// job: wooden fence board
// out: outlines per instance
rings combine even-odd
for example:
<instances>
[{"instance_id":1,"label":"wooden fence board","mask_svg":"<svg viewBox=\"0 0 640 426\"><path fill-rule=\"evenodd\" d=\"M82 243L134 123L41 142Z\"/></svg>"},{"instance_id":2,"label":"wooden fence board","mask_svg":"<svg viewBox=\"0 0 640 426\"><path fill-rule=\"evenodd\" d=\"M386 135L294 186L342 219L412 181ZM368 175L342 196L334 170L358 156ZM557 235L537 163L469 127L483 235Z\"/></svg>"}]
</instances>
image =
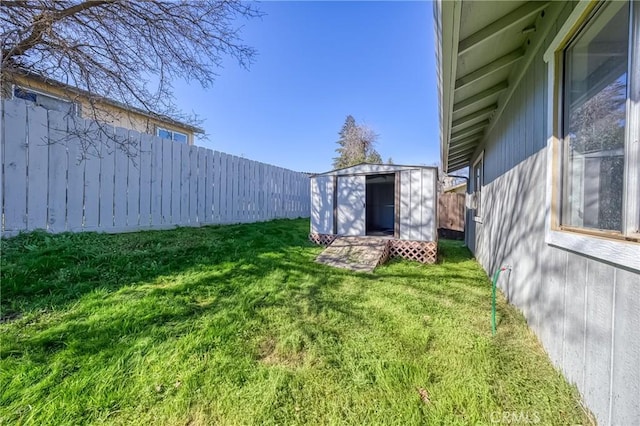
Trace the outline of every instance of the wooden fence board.
<instances>
[{"instance_id":1,"label":"wooden fence board","mask_svg":"<svg viewBox=\"0 0 640 426\"><path fill-rule=\"evenodd\" d=\"M163 167L164 167L162 155L163 155L163 145L161 141L157 140L153 140L150 142L151 148L151 183L151 225L152 227L160 225L163 223L162 212L163 207L162 204L162 185Z\"/></svg>"},{"instance_id":2,"label":"wooden fence board","mask_svg":"<svg viewBox=\"0 0 640 426\"><path fill-rule=\"evenodd\" d=\"M221 153L221 170L220 187L221 185L220 204L221 211L220 218L220 223L226 223L229 221L228 216L228 212L230 208L230 202L229 204L230 194L230 189L231 180L229 168L229 154Z\"/></svg>"},{"instance_id":3,"label":"wooden fence board","mask_svg":"<svg viewBox=\"0 0 640 426\"><path fill-rule=\"evenodd\" d=\"M67 126L71 133L68 139L67 146L68 159L67 180L67 205L66 209L67 213L67 230L74 232L82 231L83 225L84 201L84 193L85 187L84 183L85 163L84 158L87 148L82 146L80 138L84 136L84 120L79 120L72 117L67 117Z\"/></svg>"},{"instance_id":4,"label":"wooden fence board","mask_svg":"<svg viewBox=\"0 0 640 426\"><path fill-rule=\"evenodd\" d=\"M100 187L99 191L100 195L99 204L99 227L104 230L110 230L114 225L114 213L115 157L114 128L106 125L101 125L100 130L101 151L100 168Z\"/></svg>"},{"instance_id":5,"label":"wooden fence board","mask_svg":"<svg viewBox=\"0 0 640 426\"><path fill-rule=\"evenodd\" d=\"M237 198L235 195L234 187L237 183L234 173L238 171L235 166L234 156L230 155L227 155L227 180L228 184L225 203L226 205L226 218L225 223L232 223L234 219L234 213L235 209L234 202L235 198L237 203Z\"/></svg>"},{"instance_id":6,"label":"wooden fence board","mask_svg":"<svg viewBox=\"0 0 640 426\"><path fill-rule=\"evenodd\" d=\"M65 114L57 111L48 111L49 139L48 195L48 230L52 232L64 232L66 229L66 193L67 183L66 178L67 174L67 154L65 138L67 134Z\"/></svg>"},{"instance_id":7,"label":"wooden fence board","mask_svg":"<svg viewBox=\"0 0 640 426\"><path fill-rule=\"evenodd\" d=\"M240 218L240 222L244 223L248 221L248 204L247 200L248 196L248 160L245 158L241 158L241 175L240 182L241 186L240 195L241 204L239 210Z\"/></svg>"},{"instance_id":8,"label":"wooden fence board","mask_svg":"<svg viewBox=\"0 0 640 426\"><path fill-rule=\"evenodd\" d=\"M287 177L287 187L285 193L287 201L287 217L292 219L294 200L291 192L293 189L293 173L287 169L286 173Z\"/></svg>"},{"instance_id":9,"label":"wooden fence board","mask_svg":"<svg viewBox=\"0 0 640 426\"><path fill-rule=\"evenodd\" d=\"M5 164L4 173L5 182L4 193L5 200L4 219L5 230L12 231L17 231L24 228L27 222L27 135L26 128L23 124L27 119L26 105L22 103L6 102L5 107L5 117L3 131L3 137L7 142L5 146L4 157Z\"/></svg>"},{"instance_id":10,"label":"wooden fence board","mask_svg":"<svg viewBox=\"0 0 640 426\"><path fill-rule=\"evenodd\" d=\"M149 228L151 225L151 191L152 155L152 136L147 134L141 134L140 141L139 160L140 172L140 179L139 192L140 196L139 201L139 228Z\"/></svg>"},{"instance_id":11,"label":"wooden fence board","mask_svg":"<svg viewBox=\"0 0 640 426\"><path fill-rule=\"evenodd\" d=\"M129 131L129 139L128 146L129 150L127 171L128 175L127 180L127 227L130 229L137 229L139 224L139 212L140 190L140 173L141 169L140 158L140 133L133 131Z\"/></svg>"},{"instance_id":12,"label":"wooden fence board","mask_svg":"<svg viewBox=\"0 0 640 426\"><path fill-rule=\"evenodd\" d=\"M198 222L202 224L207 223L206 216L206 209L205 207L207 199L206 192L208 178L207 171L207 155L206 157L207 150L201 147L197 149L198 176L197 199L197 208L196 217Z\"/></svg>"},{"instance_id":13,"label":"wooden fence board","mask_svg":"<svg viewBox=\"0 0 640 426\"><path fill-rule=\"evenodd\" d=\"M128 137L128 130L121 128L116 128L115 135L116 140L115 147L115 170L114 174L115 178L114 193L114 227L118 229L126 229L127 225L127 182L129 157L126 151L126 141Z\"/></svg>"},{"instance_id":14,"label":"wooden fence board","mask_svg":"<svg viewBox=\"0 0 640 426\"><path fill-rule=\"evenodd\" d=\"M189 154L189 217L188 222L193 225L197 225L198 221L197 217L198 209L197 201L198 193L199 174L198 167L198 161L197 154L198 150L196 146L188 146Z\"/></svg>"},{"instance_id":15,"label":"wooden fence board","mask_svg":"<svg viewBox=\"0 0 640 426\"><path fill-rule=\"evenodd\" d=\"M229 200L231 207L231 213L229 219L230 223L237 223L239 197L238 196L239 193L238 188L239 178L238 161L238 157L234 156L230 156L231 164L231 192Z\"/></svg>"},{"instance_id":16,"label":"wooden fence board","mask_svg":"<svg viewBox=\"0 0 640 426\"><path fill-rule=\"evenodd\" d=\"M214 223L221 223L221 209L220 205L221 189L221 155L219 151L214 151L214 158L213 165L214 163L213 178L213 204L212 208L213 210L212 214Z\"/></svg>"},{"instance_id":17,"label":"wooden fence board","mask_svg":"<svg viewBox=\"0 0 640 426\"><path fill-rule=\"evenodd\" d=\"M213 207L213 151L204 148L200 148L199 155L202 155L204 171L204 184L202 201L203 215L201 222L207 224L212 223ZM199 200L200 202L200 195Z\"/></svg>"},{"instance_id":18,"label":"wooden fence board","mask_svg":"<svg viewBox=\"0 0 640 426\"><path fill-rule=\"evenodd\" d=\"M248 160L247 169L247 222L255 222L255 205L254 201L255 195L255 182L254 178L255 162L251 160Z\"/></svg>"},{"instance_id":19,"label":"wooden fence board","mask_svg":"<svg viewBox=\"0 0 640 426\"><path fill-rule=\"evenodd\" d=\"M27 106L27 112L29 129L28 136L28 197L27 199L28 219L27 229L31 230L47 228L47 201L48 191L47 187L48 171L48 125L47 110L34 106Z\"/></svg>"},{"instance_id":20,"label":"wooden fence board","mask_svg":"<svg viewBox=\"0 0 640 426\"><path fill-rule=\"evenodd\" d=\"M101 140L97 125L86 120L84 126L87 136L92 142L92 146L85 158L84 203L84 222L83 229L89 231L97 231L99 224L100 186L100 164Z\"/></svg>"},{"instance_id":21,"label":"wooden fence board","mask_svg":"<svg viewBox=\"0 0 640 426\"><path fill-rule=\"evenodd\" d=\"M259 194L259 198L260 220L266 220L266 207L265 184L266 175L265 170L265 163L259 163L259 175L258 180Z\"/></svg>"},{"instance_id":22,"label":"wooden fence board","mask_svg":"<svg viewBox=\"0 0 640 426\"><path fill-rule=\"evenodd\" d=\"M170 140L162 139L160 143L162 144L162 172L160 173L162 185L162 223L165 225L172 223L172 208L173 204L172 199L172 179L173 175L172 171L173 165L173 144Z\"/></svg>"},{"instance_id":23,"label":"wooden fence board","mask_svg":"<svg viewBox=\"0 0 640 426\"><path fill-rule=\"evenodd\" d=\"M180 224L181 216L181 212L180 208L181 202L181 188L182 184L181 180L182 152L181 146L170 141L172 153L171 168L171 177L169 181L171 185L171 224Z\"/></svg>"},{"instance_id":24,"label":"wooden fence board","mask_svg":"<svg viewBox=\"0 0 640 426\"><path fill-rule=\"evenodd\" d=\"M251 164L252 180L251 184L252 192L252 212L251 221L255 221L259 220L257 204L258 188L258 181L257 177L258 169L258 164L256 161L252 161Z\"/></svg>"},{"instance_id":25,"label":"wooden fence board","mask_svg":"<svg viewBox=\"0 0 640 426\"><path fill-rule=\"evenodd\" d=\"M185 225L189 223L189 195L190 173L189 147L186 145L180 145L181 155L181 167L179 192L180 194L180 220L178 224Z\"/></svg>"}]
</instances>

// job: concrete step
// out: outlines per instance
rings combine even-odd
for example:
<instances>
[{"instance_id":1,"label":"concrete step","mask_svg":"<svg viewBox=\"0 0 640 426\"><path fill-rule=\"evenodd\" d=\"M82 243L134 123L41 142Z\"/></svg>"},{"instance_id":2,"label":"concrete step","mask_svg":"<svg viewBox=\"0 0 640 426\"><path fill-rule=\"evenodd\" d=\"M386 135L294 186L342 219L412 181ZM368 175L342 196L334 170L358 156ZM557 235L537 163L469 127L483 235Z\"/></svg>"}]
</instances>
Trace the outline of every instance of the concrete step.
<instances>
[{"instance_id":1,"label":"concrete step","mask_svg":"<svg viewBox=\"0 0 640 426\"><path fill-rule=\"evenodd\" d=\"M338 237L316 258L316 262L328 265L334 267L346 269L358 272L372 272L378 265L387 261L389 256L389 238L365 237Z\"/></svg>"}]
</instances>

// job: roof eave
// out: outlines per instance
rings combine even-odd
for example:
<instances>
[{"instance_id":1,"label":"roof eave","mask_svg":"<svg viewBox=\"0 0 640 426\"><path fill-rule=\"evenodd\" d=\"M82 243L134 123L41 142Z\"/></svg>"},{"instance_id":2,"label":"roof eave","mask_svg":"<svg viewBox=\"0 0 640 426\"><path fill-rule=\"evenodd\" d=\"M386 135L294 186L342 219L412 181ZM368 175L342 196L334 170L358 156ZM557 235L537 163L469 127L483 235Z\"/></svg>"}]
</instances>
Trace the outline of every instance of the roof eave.
<instances>
[{"instance_id":1,"label":"roof eave","mask_svg":"<svg viewBox=\"0 0 640 426\"><path fill-rule=\"evenodd\" d=\"M442 168L444 172L448 172L448 156L453 106L453 97L457 64L461 9L461 1L451 1L435 0L434 8L435 36L439 102L440 134L440 147Z\"/></svg>"},{"instance_id":2,"label":"roof eave","mask_svg":"<svg viewBox=\"0 0 640 426\"><path fill-rule=\"evenodd\" d=\"M30 71L21 69L18 75L22 77L30 78L39 82L63 89L67 90L77 96L94 99L101 103L116 107L124 110L134 112L143 116L173 125L192 132L196 134L205 134L204 129L175 119L170 117L149 111L133 106L102 96L97 95L85 90Z\"/></svg>"}]
</instances>

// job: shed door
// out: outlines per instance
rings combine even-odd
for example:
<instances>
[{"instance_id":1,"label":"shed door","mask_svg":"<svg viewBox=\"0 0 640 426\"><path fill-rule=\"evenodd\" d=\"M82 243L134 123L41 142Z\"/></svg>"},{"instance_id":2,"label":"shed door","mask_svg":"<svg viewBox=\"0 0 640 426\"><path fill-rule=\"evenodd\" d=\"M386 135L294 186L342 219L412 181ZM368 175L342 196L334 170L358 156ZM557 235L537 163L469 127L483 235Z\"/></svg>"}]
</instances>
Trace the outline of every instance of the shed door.
<instances>
[{"instance_id":1,"label":"shed door","mask_svg":"<svg viewBox=\"0 0 640 426\"><path fill-rule=\"evenodd\" d=\"M311 232L322 234L333 234L334 210L334 185L333 176L319 176L311 179Z\"/></svg>"},{"instance_id":2,"label":"shed door","mask_svg":"<svg viewBox=\"0 0 640 426\"><path fill-rule=\"evenodd\" d=\"M365 176L340 176L338 179L337 204L337 222L338 234L342 235L363 236L365 235L366 216L365 211L366 208L365 203L366 198L365 189L366 185Z\"/></svg>"}]
</instances>

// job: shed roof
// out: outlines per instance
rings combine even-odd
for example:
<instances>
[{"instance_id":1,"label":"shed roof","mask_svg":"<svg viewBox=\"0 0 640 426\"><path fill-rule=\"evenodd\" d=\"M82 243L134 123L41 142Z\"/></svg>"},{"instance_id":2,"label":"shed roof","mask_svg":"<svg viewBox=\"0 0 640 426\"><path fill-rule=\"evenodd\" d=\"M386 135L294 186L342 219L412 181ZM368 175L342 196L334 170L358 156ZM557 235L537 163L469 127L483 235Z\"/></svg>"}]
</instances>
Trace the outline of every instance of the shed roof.
<instances>
[{"instance_id":1,"label":"shed roof","mask_svg":"<svg viewBox=\"0 0 640 426\"><path fill-rule=\"evenodd\" d=\"M406 165L374 164L362 163L361 164L317 174L311 175L311 177L322 176L332 176L355 175L377 174L384 173L388 173L405 170L420 169L438 169L434 166Z\"/></svg>"},{"instance_id":2,"label":"shed roof","mask_svg":"<svg viewBox=\"0 0 640 426\"><path fill-rule=\"evenodd\" d=\"M467 0L455 1L437 0L434 4L438 81L440 104L441 160L445 172L455 171L467 166L504 109L559 12L563 2L536 1L504 1L476 2Z\"/></svg>"}]
</instances>

